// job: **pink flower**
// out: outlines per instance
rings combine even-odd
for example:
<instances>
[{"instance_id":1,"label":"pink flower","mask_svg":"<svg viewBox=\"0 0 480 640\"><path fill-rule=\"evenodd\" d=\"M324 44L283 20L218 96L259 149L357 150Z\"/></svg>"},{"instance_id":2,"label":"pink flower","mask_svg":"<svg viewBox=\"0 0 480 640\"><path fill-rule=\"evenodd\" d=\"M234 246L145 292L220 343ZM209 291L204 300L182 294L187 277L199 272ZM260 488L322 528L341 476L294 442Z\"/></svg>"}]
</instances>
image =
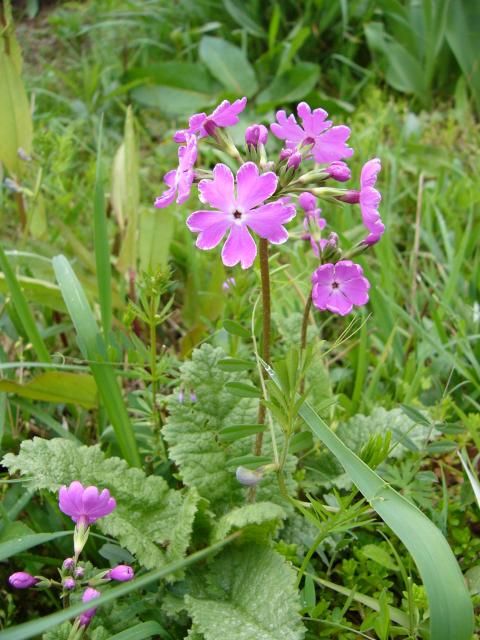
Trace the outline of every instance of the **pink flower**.
<instances>
[{"instance_id":1,"label":"pink flower","mask_svg":"<svg viewBox=\"0 0 480 640\"><path fill-rule=\"evenodd\" d=\"M209 135L204 125L208 122L207 129L218 127L222 128L236 125L239 121L238 114L244 110L248 99L244 97L232 103L225 99L210 115L203 113L194 114L189 120L189 128L177 131L174 136L174 142L185 143L187 134L195 134L199 139Z\"/></svg>"},{"instance_id":2,"label":"pink flower","mask_svg":"<svg viewBox=\"0 0 480 640\"><path fill-rule=\"evenodd\" d=\"M332 127L332 122L324 119L329 115L322 109L315 109L313 112L307 103L301 102L297 108L297 112L302 121L303 128L297 122L293 114L287 118L285 111L278 111L276 115L278 123L273 123L270 128L275 136L286 141L287 148L293 148L313 144L311 153L317 163L331 163L349 157L353 154L353 150L345 144L350 134L350 129L344 125Z\"/></svg>"},{"instance_id":3,"label":"pink flower","mask_svg":"<svg viewBox=\"0 0 480 640\"><path fill-rule=\"evenodd\" d=\"M75 588L76 584L75 580L71 577L66 577L63 581L63 588L67 590L71 590Z\"/></svg>"},{"instance_id":4,"label":"pink flower","mask_svg":"<svg viewBox=\"0 0 480 640\"><path fill-rule=\"evenodd\" d=\"M326 220L321 217L321 209L316 206L317 202L316 198L310 192L303 192L298 199L298 203L305 213L304 222L304 228L307 233L303 238L309 240L314 253L318 258L328 240L318 238L319 232L325 228L326 224Z\"/></svg>"},{"instance_id":5,"label":"pink flower","mask_svg":"<svg viewBox=\"0 0 480 640\"><path fill-rule=\"evenodd\" d=\"M38 579L26 572L17 572L10 575L8 581L11 586L17 589L26 589L31 587L35 585L38 581Z\"/></svg>"},{"instance_id":6,"label":"pink flower","mask_svg":"<svg viewBox=\"0 0 480 640\"><path fill-rule=\"evenodd\" d=\"M188 199L194 178L194 173L193 168L197 158L197 138L193 135L186 134L186 146L180 146L178 152L179 164L177 168L167 173L164 177L164 181L169 188L160 196L156 198L154 205L157 208L164 208L171 205L177 195L176 200L177 204L181 204Z\"/></svg>"},{"instance_id":7,"label":"pink flower","mask_svg":"<svg viewBox=\"0 0 480 640\"><path fill-rule=\"evenodd\" d=\"M123 582L132 580L134 576L134 571L130 566L126 565L118 565L112 569L107 573L105 577L113 580Z\"/></svg>"},{"instance_id":8,"label":"pink flower","mask_svg":"<svg viewBox=\"0 0 480 640\"><path fill-rule=\"evenodd\" d=\"M82 602L86 603L98 597L102 594L94 588L88 587L84 592L82 598ZM96 608L93 608L86 611L80 615L79 620L81 626L87 626L90 622L96 612Z\"/></svg>"},{"instance_id":9,"label":"pink flower","mask_svg":"<svg viewBox=\"0 0 480 640\"><path fill-rule=\"evenodd\" d=\"M263 125L255 124L248 127L245 132L245 140L246 144L256 147L260 144L265 145L267 141L268 137L268 129Z\"/></svg>"},{"instance_id":10,"label":"pink flower","mask_svg":"<svg viewBox=\"0 0 480 640\"><path fill-rule=\"evenodd\" d=\"M343 316L348 314L354 306L361 306L368 302L368 292L370 285L368 281L363 275L362 267L348 260L325 264L316 269L312 276L313 287L312 292L312 302L319 310L327 310Z\"/></svg>"},{"instance_id":11,"label":"pink flower","mask_svg":"<svg viewBox=\"0 0 480 640\"><path fill-rule=\"evenodd\" d=\"M254 262L256 255L256 244L249 231L250 229L262 238L267 239L274 244L284 243L288 237L288 233L282 225L290 221L296 213L293 205L286 204L283 200L266 204L263 203L273 195L277 187L278 178L272 171L259 175L258 167L253 162L247 162L237 171L235 192L234 177L230 169L224 164L217 164L213 171L213 180L202 180L199 184L199 197L202 202L210 204L215 210L202 210L194 212L187 220L187 226L192 232L199 233L196 243L197 248L208 250L217 246L229 230L229 235L223 247L222 254L223 263L227 266L233 266L240 262L243 269L250 267Z\"/></svg>"},{"instance_id":12,"label":"pink flower","mask_svg":"<svg viewBox=\"0 0 480 640\"><path fill-rule=\"evenodd\" d=\"M95 486L84 487L79 481L73 481L68 487L62 486L59 493L59 507L62 512L70 516L75 523L81 523L85 525L89 525L93 523L98 519L111 513L116 508L116 502L107 489L101 491Z\"/></svg>"},{"instance_id":13,"label":"pink flower","mask_svg":"<svg viewBox=\"0 0 480 640\"><path fill-rule=\"evenodd\" d=\"M369 232L369 235L365 238L363 242L368 245L372 245L378 242L386 229L382 221L378 209L381 199L381 195L379 191L374 188L378 174L381 169L381 162L378 158L374 158L366 163L362 169L360 179L360 188L359 201L363 223Z\"/></svg>"}]
</instances>

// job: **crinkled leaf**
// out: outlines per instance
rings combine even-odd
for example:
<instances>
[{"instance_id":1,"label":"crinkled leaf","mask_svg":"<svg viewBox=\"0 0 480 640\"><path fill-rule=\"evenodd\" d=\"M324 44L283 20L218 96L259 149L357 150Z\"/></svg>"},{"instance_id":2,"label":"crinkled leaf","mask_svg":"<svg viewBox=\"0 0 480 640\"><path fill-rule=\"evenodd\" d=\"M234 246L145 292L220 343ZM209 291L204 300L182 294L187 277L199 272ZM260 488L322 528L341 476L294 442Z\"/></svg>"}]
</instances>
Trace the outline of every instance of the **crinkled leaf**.
<instances>
[{"instance_id":1,"label":"crinkled leaf","mask_svg":"<svg viewBox=\"0 0 480 640\"><path fill-rule=\"evenodd\" d=\"M60 486L77 479L85 485L95 485L101 488L108 488L117 501L117 507L112 514L99 520L96 524L104 534L115 537L119 543L135 555L140 563L147 568L160 567L170 562L184 557L189 544L193 521L197 509L198 495L194 489L184 493L170 489L164 479L158 476L146 476L140 469L129 468L126 462L116 457L106 458L98 446L76 446L73 442L62 439L46 440L39 438L22 442L19 455L7 454L2 462L12 474L16 472L29 477L36 488L57 491Z\"/></svg>"},{"instance_id":2,"label":"crinkled leaf","mask_svg":"<svg viewBox=\"0 0 480 640\"><path fill-rule=\"evenodd\" d=\"M297 640L304 638L304 630L299 613L299 597L295 586L296 574L283 557L268 547L256 545L250 545L229 549L216 558L205 576L203 593L199 593L196 597L186 596L186 606L193 620L195 630L203 634L206 640Z\"/></svg>"},{"instance_id":3,"label":"crinkled leaf","mask_svg":"<svg viewBox=\"0 0 480 640\"><path fill-rule=\"evenodd\" d=\"M286 511L280 506L270 502L257 502L239 507L222 516L214 528L212 534L212 543L223 539L232 531L240 528L244 529L243 540L247 536L251 539L259 540L265 538L274 533L282 520L286 518Z\"/></svg>"}]
</instances>

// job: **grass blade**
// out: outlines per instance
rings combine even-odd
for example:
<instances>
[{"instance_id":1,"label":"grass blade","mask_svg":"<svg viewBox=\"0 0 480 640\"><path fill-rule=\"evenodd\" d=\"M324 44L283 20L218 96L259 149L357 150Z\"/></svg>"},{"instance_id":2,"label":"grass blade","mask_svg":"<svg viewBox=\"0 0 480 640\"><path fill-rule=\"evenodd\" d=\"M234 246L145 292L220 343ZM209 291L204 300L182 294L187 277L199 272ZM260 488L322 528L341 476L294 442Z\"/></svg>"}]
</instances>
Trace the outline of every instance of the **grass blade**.
<instances>
[{"instance_id":1,"label":"grass blade","mask_svg":"<svg viewBox=\"0 0 480 640\"><path fill-rule=\"evenodd\" d=\"M98 387L99 393L115 432L117 443L124 458L131 466L140 466L140 459L133 429L112 364L106 360L106 348L82 287L67 259L63 256L58 256L53 259L54 271L68 310L76 330L79 346L85 358L89 361L89 365Z\"/></svg>"},{"instance_id":2,"label":"grass blade","mask_svg":"<svg viewBox=\"0 0 480 640\"><path fill-rule=\"evenodd\" d=\"M110 255L110 250L108 236L104 191L102 179L101 160L102 135L103 125L103 117L99 128L96 167L96 175L94 195L94 244L98 290L104 338L108 341L112 320L112 289Z\"/></svg>"},{"instance_id":3,"label":"grass blade","mask_svg":"<svg viewBox=\"0 0 480 640\"><path fill-rule=\"evenodd\" d=\"M352 451L347 447L315 412L308 403L304 403L299 413L314 434L337 458L354 483L370 503L372 507L403 543L413 557L423 581L428 596L430 611L430 636L436 640L470 640L473 630L473 613L471 601L461 572L454 556L446 540L437 527L417 508L387 484Z\"/></svg>"},{"instance_id":4,"label":"grass blade","mask_svg":"<svg viewBox=\"0 0 480 640\"><path fill-rule=\"evenodd\" d=\"M121 596L127 595L132 592L145 587L152 583L175 573L208 557L221 549L239 536L241 532L236 532L220 542L216 543L181 560L171 563L164 567L146 574L132 581L110 589L97 599L95 599L95 607L112 601ZM11 628L2 632L2 640L25 640L41 634L50 629L65 622L91 608L91 603L80 603L52 614Z\"/></svg>"},{"instance_id":5,"label":"grass blade","mask_svg":"<svg viewBox=\"0 0 480 640\"><path fill-rule=\"evenodd\" d=\"M158 622L150 621L138 624L130 628L112 636L111 635L111 640L143 640L147 638L151 638L152 636L163 637L159 635L165 633L164 629Z\"/></svg>"},{"instance_id":6,"label":"grass blade","mask_svg":"<svg viewBox=\"0 0 480 640\"><path fill-rule=\"evenodd\" d=\"M58 531L53 533L44 533L28 535L19 537L0 543L0 562L23 551L67 535L72 535L73 531Z\"/></svg>"},{"instance_id":7,"label":"grass blade","mask_svg":"<svg viewBox=\"0 0 480 640\"><path fill-rule=\"evenodd\" d=\"M38 357L41 361L50 362L50 355L36 325L34 318L19 284L2 247L0 245L0 267L3 271L6 281L8 285L14 306L21 321L24 329Z\"/></svg>"}]
</instances>

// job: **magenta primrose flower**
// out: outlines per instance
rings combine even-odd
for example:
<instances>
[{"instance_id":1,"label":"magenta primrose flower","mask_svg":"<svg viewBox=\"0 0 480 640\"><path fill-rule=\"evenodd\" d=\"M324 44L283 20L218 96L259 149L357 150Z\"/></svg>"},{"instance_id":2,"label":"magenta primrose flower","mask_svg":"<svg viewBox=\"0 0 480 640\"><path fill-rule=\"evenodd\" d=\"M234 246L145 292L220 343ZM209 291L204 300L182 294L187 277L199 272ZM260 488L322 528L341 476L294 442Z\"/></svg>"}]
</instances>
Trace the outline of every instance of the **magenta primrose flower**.
<instances>
[{"instance_id":1,"label":"magenta primrose flower","mask_svg":"<svg viewBox=\"0 0 480 640\"><path fill-rule=\"evenodd\" d=\"M353 306L361 306L368 302L368 292L370 285L368 281L363 275L363 269L358 265L346 259L333 264L325 264L316 269L312 276L313 287L312 292L312 299L314 306L321 310L327 310L343 316L351 312Z\"/></svg>"},{"instance_id":2,"label":"magenta primrose flower","mask_svg":"<svg viewBox=\"0 0 480 640\"><path fill-rule=\"evenodd\" d=\"M195 134L199 139L209 135L204 126L207 122L217 127L223 128L236 125L239 121L238 115L244 110L248 99L244 97L232 103L225 99L209 116L205 113L198 113L191 116L189 120L189 128L177 131L173 138L175 142L185 143L187 134Z\"/></svg>"},{"instance_id":3,"label":"magenta primrose flower","mask_svg":"<svg viewBox=\"0 0 480 640\"><path fill-rule=\"evenodd\" d=\"M378 174L381 169L381 162L379 158L374 158L366 163L362 169L360 179L360 191L359 200L363 222L369 233L367 237L363 242L368 245L372 245L378 242L386 229L382 221L378 209L381 199L381 195L379 191L374 188Z\"/></svg>"},{"instance_id":4,"label":"magenta primrose flower","mask_svg":"<svg viewBox=\"0 0 480 640\"><path fill-rule=\"evenodd\" d=\"M350 169L346 163L342 161L335 161L330 164L325 170L331 178L339 182L344 182L348 181L351 177L351 173Z\"/></svg>"},{"instance_id":5,"label":"magenta primrose flower","mask_svg":"<svg viewBox=\"0 0 480 640\"><path fill-rule=\"evenodd\" d=\"M316 163L331 163L349 157L353 154L353 150L345 144L350 134L350 129L343 125L332 127L332 121L326 120L328 113L324 110L319 108L312 111L307 103L301 102L297 108L297 113L302 122L302 127L298 124L293 114L287 118L285 111L281 110L276 113L277 123L272 123L270 127L273 134L280 139L285 140L287 148L297 148L304 145L313 144L311 152Z\"/></svg>"},{"instance_id":6,"label":"magenta primrose flower","mask_svg":"<svg viewBox=\"0 0 480 640\"><path fill-rule=\"evenodd\" d=\"M100 597L101 593L97 590L89 586L84 592L82 596L82 602L86 603L96 598ZM87 626L90 622L96 612L96 608L92 608L84 612L80 615L79 620L81 626Z\"/></svg>"},{"instance_id":7,"label":"magenta primrose flower","mask_svg":"<svg viewBox=\"0 0 480 640\"><path fill-rule=\"evenodd\" d=\"M100 493L98 488L94 486L89 486L85 488L79 481L73 481L68 487L62 486L59 493L59 507L62 512L71 517L74 522L89 525L95 522L96 520L109 514L116 508L116 502L107 489L103 489Z\"/></svg>"},{"instance_id":8,"label":"magenta primrose flower","mask_svg":"<svg viewBox=\"0 0 480 640\"><path fill-rule=\"evenodd\" d=\"M35 585L38 581L38 579L26 572L17 572L10 575L8 581L11 586L17 589L26 589L31 587Z\"/></svg>"},{"instance_id":9,"label":"magenta primrose flower","mask_svg":"<svg viewBox=\"0 0 480 640\"><path fill-rule=\"evenodd\" d=\"M230 169L225 164L217 164L213 170L213 180L201 180L199 184L199 198L202 202L210 204L215 210L198 210L187 218L187 226L193 232L199 234L196 243L197 248L208 250L217 246L229 230L229 235L223 247L222 254L223 263L227 266L233 266L240 262L243 269L249 268L254 262L257 251L255 242L250 234L249 229L262 238L268 239L273 244L283 244L288 238L288 234L283 225L292 219L296 213L294 205L286 204L284 200L264 204L276 191L278 179L274 172L269 172L259 175L258 167L253 162L247 162L239 168L236 178L236 191L234 177Z\"/></svg>"},{"instance_id":10,"label":"magenta primrose flower","mask_svg":"<svg viewBox=\"0 0 480 640\"><path fill-rule=\"evenodd\" d=\"M259 124L255 124L248 127L245 132L245 140L246 144L256 147L260 144L265 145L267 141L268 137L268 129L263 125Z\"/></svg>"},{"instance_id":11,"label":"magenta primrose flower","mask_svg":"<svg viewBox=\"0 0 480 640\"><path fill-rule=\"evenodd\" d=\"M187 133L185 137L186 145L179 147L178 152L179 164L177 168L168 172L164 177L164 181L169 188L160 196L156 198L154 205L157 208L164 208L170 205L176 199L177 204L181 204L186 201L189 197L194 178L194 173L193 168L197 159L197 138L193 135Z\"/></svg>"}]
</instances>

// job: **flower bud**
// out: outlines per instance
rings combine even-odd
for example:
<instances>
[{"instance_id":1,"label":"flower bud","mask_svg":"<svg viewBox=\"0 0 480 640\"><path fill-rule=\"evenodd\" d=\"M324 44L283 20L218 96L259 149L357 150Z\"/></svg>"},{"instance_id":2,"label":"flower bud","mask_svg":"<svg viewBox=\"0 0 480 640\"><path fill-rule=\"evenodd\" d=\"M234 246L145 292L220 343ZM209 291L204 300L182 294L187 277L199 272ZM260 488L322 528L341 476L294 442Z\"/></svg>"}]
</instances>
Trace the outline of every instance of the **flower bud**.
<instances>
[{"instance_id":1,"label":"flower bud","mask_svg":"<svg viewBox=\"0 0 480 640\"><path fill-rule=\"evenodd\" d=\"M193 403L197 402L197 397L195 393L195 392L192 391L190 394L190 401Z\"/></svg>"},{"instance_id":2,"label":"flower bud","mask_svg":"<svg viewBox=\"0 0 480 640\"><path fill-rule=\"evenodd\" d=\"M26 572L17 572L10 575L8 581L11 586L17 589L26 589L31 587L35 585L39 580Z\"/></svg>"},{"instance_id":3,"label":"flower bud","mask_svg":"<svg viewBox=\"0 0 480 640\"><path fill-rule=\"evenodd\" d=\"M333 179L337 181L342 182L348 181L351 177L351 173L350 169L346 163L342 161L335 161L330 164L324 171Z\"/></svg>"},{"instance_id":4,"label":"flower bud","mask_svg":"<svg viewBox=\"0 0 480 640\"><path fill-rule=\"evenodd\" d=\"M341 195L337 197L337 199L343 202L350 204L355 204L359 203L360 199L360 192L355 190L347 190Z\"/></svg>"},{"instance_id":5,"label":"flower bud","mask_svg":"<svg viewBox=\"0 0 480 640\"><path fill-rule=\"evenodd\" d=\"M264 125L254 124L246 129L245 134L245 141L247 145L251 145L257 147L259 144L264 145L266 144L268 137L268 130Z\"/></svg>"},{"instance_id":6,"label":"flower bud","mask_svg":"<svg viewBox=\"0 0 480 640\"><path fill-rule=\"evenodd\" d=\"M74 572L74 576L77 578L83 578L85 572L83 567L77 567Z\"/></svg>"},{"instance_id":7,"label":"flower bud","mask_svg":"<svg viewBox=\"0 0 480 640\"><path fill-rule=\"evenodd\" d=\"M68 577L63 580L63 588L66 590L71 590L75 588L76 584L75 580L71 577Z\"/></svg>"},{"instance_id":8,"label":"flower bud","mask_svg":"<svg viewBox=\"0 0 480 640\"><path fill-rule=\"evenodd\" d=\"M285 148L283 148L280 152L279 157L281 161L289 159L292 154L294 153L293 149Z\"/></svg>"},{"instance_id":9,"label":"flower bud","mask_svg":"<svg viewBox=\"0 0 480 640\"><path fill-rule=\"evenodd\" d=\"M223 282L222 287L223 291L227 291L234 287L236 284L235 278L233 277L229 277Z\"/></svg>"},{"instance_id":10,"label":"flower bud","mask_svg":"<svg viewBox=\"0 0 480 640\"><path fill-rule=\"evenodd\" d=\"M296 169L300 166L302 159L302 154L298 152L293 152L288 159L287 163L287 167L290 168Z\"/></svg>"},{"instance_id":11,"label":"flower bud","mask_svg":"<svg viewBox=\"0 0 480 640\"><path fill-rule=\"evenodd\" d=\"M236 470L236 478L239 483L246 486L254 486L258 484L262 480L263 474L261 469L253 470L240 466Z\"/></svg>"},{"instance_id":12,"label":"flower bud","mask_svg":"<svg viewBox=\"0 0 480 640\"><path fill-rule=\"evenodd\" d=\"M124 582L132 580L134 576L134 571L130 566L126 565L118 565L112 569L107 573L105 577L117 581Z\"/></svg>"},{"instance_id":13,"label":"flower bud","mask_svg":"<svg viewBox=\"0 0 480 640\"><path fill-rule=\"evenodd\" d=\"M72 570L75 566L75 562L73 558L70 557L65 559L62 565L63 569L68 570Z\"/></svg>"},{"instance_id":14,"label":"flower bud","mask_svg":"<svg viewBox=\"0 0 480 640\"><path fill-rule=\"evenodd\" d=\"M81 614L79 618L79 622L81 626L87 626L90 622L96 612L96 607L88 610ZM98 597L102 594L94 588L88 587L85 591L82 597L82 602L88 602Z\"/></svg>"}]
</instances>

